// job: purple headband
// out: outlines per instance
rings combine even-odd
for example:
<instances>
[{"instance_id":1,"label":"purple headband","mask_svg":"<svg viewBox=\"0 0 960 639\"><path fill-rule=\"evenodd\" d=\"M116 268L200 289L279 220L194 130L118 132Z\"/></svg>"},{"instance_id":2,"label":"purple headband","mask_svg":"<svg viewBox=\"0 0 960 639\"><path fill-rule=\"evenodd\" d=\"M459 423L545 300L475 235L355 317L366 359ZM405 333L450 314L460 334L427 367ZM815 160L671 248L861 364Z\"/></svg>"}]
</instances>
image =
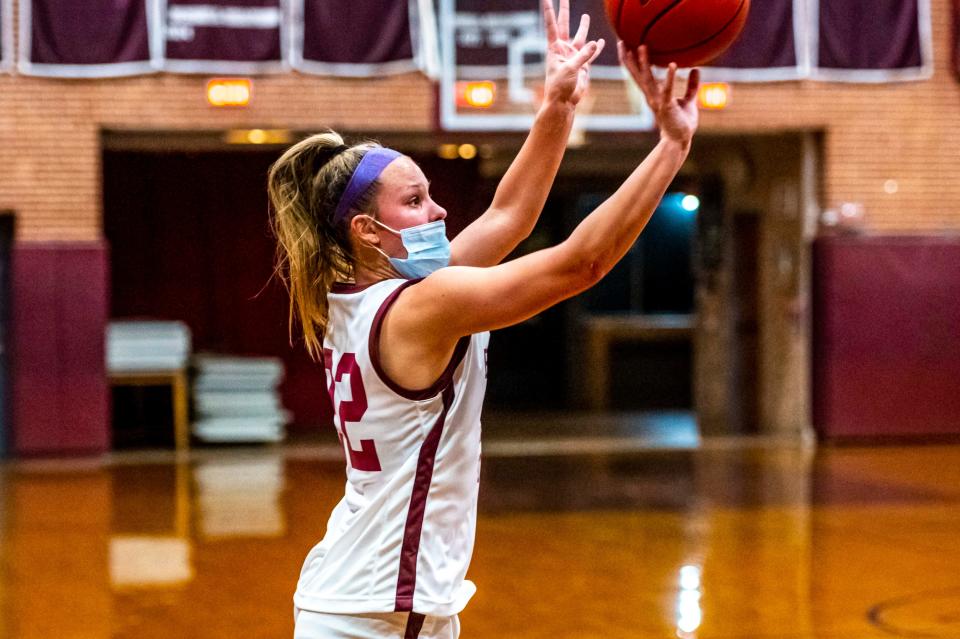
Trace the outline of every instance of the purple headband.
<instances>
[{"instance_id":1,"label":"purple headband","mask_svg":"<svg viewBox=\"0 0 960 639\"><path fill-rule=\"evenodd\" d=\"M375 147L365 153L351 177L339 201L333 214L333 224L338 225L352 208L358 198L363 195L389 164L402 154L392 149L379 147Z\"/></svg>"}]
</instances>

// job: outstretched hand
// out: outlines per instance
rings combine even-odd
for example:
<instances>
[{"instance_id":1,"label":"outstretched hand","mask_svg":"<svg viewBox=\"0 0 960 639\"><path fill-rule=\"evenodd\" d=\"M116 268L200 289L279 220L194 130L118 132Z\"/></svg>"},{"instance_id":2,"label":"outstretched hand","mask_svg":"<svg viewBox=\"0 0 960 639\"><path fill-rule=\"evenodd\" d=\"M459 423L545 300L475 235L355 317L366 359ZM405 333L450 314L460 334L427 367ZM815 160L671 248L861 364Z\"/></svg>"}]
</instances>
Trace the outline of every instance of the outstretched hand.
<instances>
[{"instance_id":1,"label":"outstretched hand","mask_svg":"<svg viewBox=\"0 0 960 639\"><path fill-rule=\"evenodd\" d=\"M643 44L636 50L628 49L623 42L618 41L618 54L621 62L641 89L654 116L662 136L688 145L698 127L699 113L696 97L699 87L700 69L693 69L689 75L685 95L681 98L673 98L673 91L677 67L675 63L669 64L665 81L658 81L653 75L646 48Z\"/></svg>"},{"instance_id":2,"label":"outstretched hand","mask_svg":"<svg viewBox=\"0 0 960 639\"><path fill-rule=\"evenodd\" d=\"M544 89L544 100L565 103L575 106L584 95L589 86L589 65L597 57L604 47L604 40L587 41L590 18L585 13L581 18L578 30L574 37L570 39L569 22L569 0L560 0L558 16L554 14L553 0L542 0L543 12L547 38L546 61L546 75Z\"/></svg>"}]
</instances>

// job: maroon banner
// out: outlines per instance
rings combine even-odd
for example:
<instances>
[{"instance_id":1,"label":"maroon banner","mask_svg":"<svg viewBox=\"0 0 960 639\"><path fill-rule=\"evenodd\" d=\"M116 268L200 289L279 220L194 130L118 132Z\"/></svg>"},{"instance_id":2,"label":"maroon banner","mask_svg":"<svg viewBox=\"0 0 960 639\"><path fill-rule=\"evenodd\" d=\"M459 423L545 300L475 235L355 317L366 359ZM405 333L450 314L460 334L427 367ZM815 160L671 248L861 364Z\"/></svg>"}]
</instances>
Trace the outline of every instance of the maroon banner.
<instances>
[{"instance_id":1,"label":"maroon banner","mask_svg":"<svg viewBox=\"0 0 960 639\"><path fill-rule=\"evenodd\" d=\"M60 77L106 77L149 73L159 69L151 55L148 0L86 0L79 2L68 0L21 0L20 69L24 74Z\"/></svg>"},{"instance_id":2,"label":"maroon banner","mask_svg":"<svg viewBox=\"0 0 960 639\"><path fill-rule=\"evenodd\" d=\"M959 81L960 79L960 0L954 0L953 5L953 53L954 69Z\"/></svg>"},{"instance_id":3,"label":"maroon banner","mask_svg":"<svg viewBox=\"0 0 960 639\"><path fill-rule=\"evenodd\" d=\"M704 78L710 80L715 77L721 80L756 81L794 80L803 77L803 56L798 49L801 39L798 35L803 25L803 17L799 12L802 5L791 0L764 0L760 2L752 2L747 22L740 36L729 49L704 70Z\"/></svg>"},{"instance_id":4,"label":"maroon banner","mask_svg":"<svg viewBox=\"0 0 960 639\"><path fill-rule=\"evenodd\" d=\"M819 0L814 5L818 12L816 31L816 46L811 49L816 58L814 77L818 79L860 81L884 81L920 78L931 74L930 0Z\"/></svg>"},{"instance_id":5,"label":"maroon banner","mask_svg":"<svg viewBox=\"0 0 960 639\"><path fill-rule=\"evenodd\" d=\"M291 0L294 4L294 15L301 16L303 20L294 22L293 68L303 72L327 75L348 76L373 76L413 71L428 63L422 50L421 35L433 35L436 28L432 20L425 19L432 14L432 0L418 0L385 2L381 0Z\"/></svg>"},{"instance_id":6,"label":"maroon banner","mask_svg":"<svg viewBox=\"0 0 960 639\"><path fill-rule=\"evenodd\" d=\"M280 0L167 0L165 20L165 53L164 70L191 73L229 73L246 74L283 71L284 65L285 22Z\"/></svg>"}]
</instances>

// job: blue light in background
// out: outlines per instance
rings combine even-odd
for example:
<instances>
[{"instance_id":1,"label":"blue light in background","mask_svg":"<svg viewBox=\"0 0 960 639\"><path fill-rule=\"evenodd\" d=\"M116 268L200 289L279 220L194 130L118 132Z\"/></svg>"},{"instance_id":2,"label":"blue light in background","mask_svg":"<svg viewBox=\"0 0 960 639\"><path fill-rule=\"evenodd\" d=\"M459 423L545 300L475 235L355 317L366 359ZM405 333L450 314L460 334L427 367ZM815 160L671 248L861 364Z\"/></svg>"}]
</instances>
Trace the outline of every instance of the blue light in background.
<instances>
[{"instance_id":1,"label":"blue light in background","mask_svg":"<svg viewBox=\"0 0 960 639\"><path fill-rule=\"evenodd\" d=\"M700 207L700 199L695 195L679 192L672 192L665 195L661 203L661 207L672 216L681 216L685 218L692 214L696 214Z\"/></svg>"}]
</instances>

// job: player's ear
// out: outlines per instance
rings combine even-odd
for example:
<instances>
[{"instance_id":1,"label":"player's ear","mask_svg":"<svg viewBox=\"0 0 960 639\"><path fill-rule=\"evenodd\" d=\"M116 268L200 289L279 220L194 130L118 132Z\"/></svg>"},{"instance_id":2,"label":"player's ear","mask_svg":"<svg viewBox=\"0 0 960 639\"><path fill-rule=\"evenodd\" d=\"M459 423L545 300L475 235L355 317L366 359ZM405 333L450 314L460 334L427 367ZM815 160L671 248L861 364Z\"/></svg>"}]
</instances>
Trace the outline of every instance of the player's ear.
<instances>
[{"instance_id":1,"label":"player's ear","mask_svg":"<svg viewBox=\"0 0 960 639\"><path fill-rule=\"evenodd\" d=\"M366 214L357 214L350 221L350 233L359 241L364 244L375 246L380 246L381 243L376 224L372 217Z\"/></svg>"}]
</instances>

